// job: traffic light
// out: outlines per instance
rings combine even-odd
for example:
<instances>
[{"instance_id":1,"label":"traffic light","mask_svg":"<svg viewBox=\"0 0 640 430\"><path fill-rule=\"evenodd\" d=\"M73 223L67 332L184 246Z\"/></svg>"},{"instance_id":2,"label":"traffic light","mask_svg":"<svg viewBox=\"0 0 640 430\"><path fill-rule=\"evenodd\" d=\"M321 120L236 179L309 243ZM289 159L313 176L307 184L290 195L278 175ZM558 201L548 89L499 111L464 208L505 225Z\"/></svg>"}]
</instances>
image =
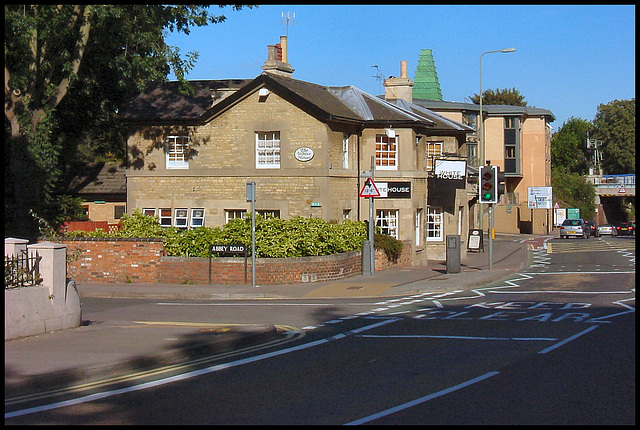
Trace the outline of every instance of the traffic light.
<instances>
[{"instance_id":1,"label":"traffic light","mask_svg":"<svg viewBox=\"0 0 640 430\"><path fill-rule=\"evenodd\" d=\"M479 194L479 203L498 203L498 170L497 166L483 166L480 171Z\"/></svg>"}]
</instances>

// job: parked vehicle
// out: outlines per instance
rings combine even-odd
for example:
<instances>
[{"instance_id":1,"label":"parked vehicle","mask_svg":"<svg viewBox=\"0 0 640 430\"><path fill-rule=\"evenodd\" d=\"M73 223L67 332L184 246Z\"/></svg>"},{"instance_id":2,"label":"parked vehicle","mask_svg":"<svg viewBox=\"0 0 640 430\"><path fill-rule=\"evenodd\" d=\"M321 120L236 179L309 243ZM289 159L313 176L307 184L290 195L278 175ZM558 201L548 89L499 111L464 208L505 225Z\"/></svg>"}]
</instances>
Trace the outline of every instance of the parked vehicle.
<instances>
[{"instance_id":1,"label":"parked vehicle","mask_svg":"<svg viewBox=\"0 0 640 430\"><path fill-rule=\"evenodd\" d=\"M585 221L586 226L587 224L588 229L587 229L590 235L590 236L597 237L599 236L597 226L596 228L595 222L591 221Z\"/></svg>"},{"instance_id":2,"label":"parked vehicle","mask_svg":"<svg viewBox=\"0 0 640 430\"><path fill-rule=\"evenodd\" d=\"M580 237L585 239L590 237L588 229L583 219L565 219L560 228L560 238L567 238L571 236Z\"/></svg>"},{"instance_id":3,"label":"parked vehicle","mask_svg":"<svg viewBox=\"0 0 640 430\"><path fill-rule=\"evenodd\" d=\"M599 236L606 235L616 236L616 227L610 224L604 224L606 225L602 225L598 226L598 232Z\"/></svg>"},{"instance_id":4,"label":"parked vehicle","mask_svg":"<svg viewBox=\"0 0 640 430\"><path fill-rule=\"evenodd\" d=\"M635 231L634 224L630 222L621 222L616 228L616 232L618 236L627 235L634 235Z\"/></svg>"}]
</instances>

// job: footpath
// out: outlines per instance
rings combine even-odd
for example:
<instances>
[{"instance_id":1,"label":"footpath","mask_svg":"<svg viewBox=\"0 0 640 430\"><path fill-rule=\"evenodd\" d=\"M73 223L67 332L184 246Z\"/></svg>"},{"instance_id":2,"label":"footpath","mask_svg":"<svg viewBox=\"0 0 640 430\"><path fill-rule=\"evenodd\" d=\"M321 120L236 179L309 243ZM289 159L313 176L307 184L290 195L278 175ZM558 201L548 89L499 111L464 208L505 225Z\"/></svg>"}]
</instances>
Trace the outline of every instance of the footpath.
<instances>
[{"instance_id":1,"label":"footpath","mask_svg":"<svg viewBox=\"0 0 640 430\"><path fill-rule=\"evenodd\" d=\"M222 352L279 339L282 335L274 325L236 324L204 329L190 324L146 325L132 320L144 320L142 315L131 316L131 321L96 321L83 311L81 327L46 333L40 335L5 341L5 400L18 396L84 384L95 381L152 371L157 368L181 363ZM132 298L165 300L188 299L196 300L345 298L402 296L433 291L467 290L505 280L528 265L532 250L544 248L546 241L558 234L545 235L499 234L493 242L493 269L489 270L488 245L486 239L484 252L471 251L462 259L459 273L447 273L446 262L430 262L429 267L406 267L375 271L373 275L358 275L336 281L282 285L250 285L120 284L78 283L77 287L81 301L85 298Z\"/></svg>"}]
</instances>

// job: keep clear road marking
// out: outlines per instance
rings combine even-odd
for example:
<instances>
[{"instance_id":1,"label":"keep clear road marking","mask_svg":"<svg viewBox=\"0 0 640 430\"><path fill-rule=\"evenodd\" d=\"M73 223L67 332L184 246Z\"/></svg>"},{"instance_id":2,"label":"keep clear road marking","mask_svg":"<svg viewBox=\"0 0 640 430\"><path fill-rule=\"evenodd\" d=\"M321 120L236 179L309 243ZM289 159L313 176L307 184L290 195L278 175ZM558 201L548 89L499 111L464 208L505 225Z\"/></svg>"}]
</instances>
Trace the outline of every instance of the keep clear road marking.
<instances>
[{"instance_id":1,"label":"keep clear road marking","mask_svg":"<svg viewBox=\"0 0 640 430\"><path fill-rule=\"evenodd\" d=\"M351 334L355 334L400 320L399 318L388 318L376 323L323 339L301 345L256 356L217 365L141 384L114 390L96 393L89 395L73 399L11 412L5 412L5 419L16 417L89 402L131 392L139 391L208 374L222 370L255 362L285 354L314 347L336 340L341 339Z\"/></svg>"}]
</instances>

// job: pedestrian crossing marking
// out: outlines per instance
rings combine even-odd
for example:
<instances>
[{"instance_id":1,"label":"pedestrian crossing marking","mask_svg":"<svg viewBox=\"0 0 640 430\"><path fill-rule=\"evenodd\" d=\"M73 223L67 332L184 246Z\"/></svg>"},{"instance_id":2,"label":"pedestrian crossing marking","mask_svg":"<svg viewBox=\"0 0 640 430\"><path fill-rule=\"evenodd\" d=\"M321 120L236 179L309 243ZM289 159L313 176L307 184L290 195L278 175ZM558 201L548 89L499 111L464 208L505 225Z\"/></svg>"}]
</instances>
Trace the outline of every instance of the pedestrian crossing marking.
<instances>
[{"instance_id":1,"label":"pedestrian crossing marking","mask_svg":"<svg viewBox=\"0 0 640 430\"><path fill-rule=\"evenodd\" d=\"M607 251L618 250L630 250L635 251L635 241L616 241L597 240L567 239L567 242L558 242L548 243L547 248L547 254L556 253L585 252Z\"/></svg>"}]
</instances>

